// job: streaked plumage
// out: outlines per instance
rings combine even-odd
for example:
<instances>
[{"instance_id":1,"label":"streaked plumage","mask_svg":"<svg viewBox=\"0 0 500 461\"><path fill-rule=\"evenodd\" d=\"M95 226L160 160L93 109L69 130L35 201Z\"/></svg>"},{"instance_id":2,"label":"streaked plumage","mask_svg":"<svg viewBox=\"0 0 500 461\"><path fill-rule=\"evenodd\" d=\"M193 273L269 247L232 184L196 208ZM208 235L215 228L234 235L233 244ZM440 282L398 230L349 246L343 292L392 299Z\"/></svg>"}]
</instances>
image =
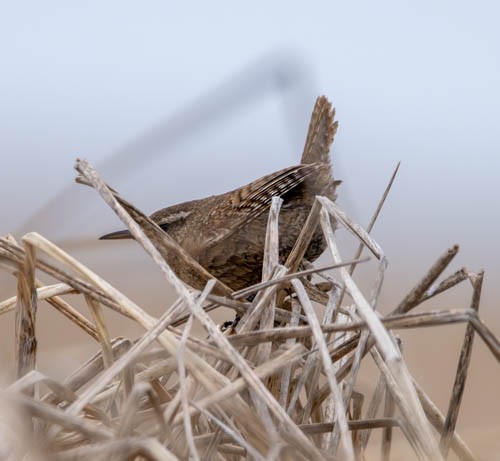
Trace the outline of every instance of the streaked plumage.
<instances>
[{"instance_id":1,"label":"streaked plumage","mask_svg":"<svg viewBox=\"0 0 500 461\"><path fill-rule=\"evenodd\" d=\"M317 99L312 115L301 163L267 175L233 191L167 207L152 214L150 218L161 227L210 272L231 288L237 290L259 282L261 278L261 270L269 206L273 196L280 196L284 201L279 217L280 233L280 261L285 261L306 219L316 195L325 195L334 201L337 182L332 178L329 152L337 127L331 104L322 96ZM324 251L325 243L322 234L318 229L305 255L306 260L313 261ZM128 231L120 231L105 235L100 239L111 239L130 238ZM188 284L200 289L192 280L183 280ZM167 261L176 272L175 261Z\"/></svg>"}]
</instances>

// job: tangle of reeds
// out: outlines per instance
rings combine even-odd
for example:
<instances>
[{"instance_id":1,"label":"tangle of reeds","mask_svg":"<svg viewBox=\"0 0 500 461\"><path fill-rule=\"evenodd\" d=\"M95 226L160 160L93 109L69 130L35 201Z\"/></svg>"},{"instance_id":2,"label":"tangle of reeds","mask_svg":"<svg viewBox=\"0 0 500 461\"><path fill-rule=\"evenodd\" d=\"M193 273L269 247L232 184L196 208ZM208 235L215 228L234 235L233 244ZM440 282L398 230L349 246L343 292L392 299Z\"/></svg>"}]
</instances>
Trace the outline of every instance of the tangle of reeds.
<instances>
[{"instance_id":1,"label":"tangle of reeds","mask_svg":"<svg viewBox=\"0 0 500 461\"><path fill-rule=\"evenodd\" d=\"M367 230L352 220L337 204L318 196L294 248L284 264L278 264L278 221L281 199L275 198L270 208L262 283L236 293L215 279L146 216L106 185L89 163L79 159L77 181L94 188L127 227L177 293L177 300L157 319L80 262L37 233L26 233L19 243L9 236L0 239L0 265L17 277L17 296L0 303L0 314L16 309L16 354L18 379L1 392L2 411L8 408L23 415L27 428L24 459L84 460L133 459L162 460L178 459L229 460L249 459L364 460L372 431L382 431L381 459L389 459L393 431L401 431L419 460L442 460L452 451L462 460L477 459L455 429L470 362L473 338L477 334L498 361L500 357L500 343L478 316L483 274L463 269L446 276L445 271L458 250L457 245L445 251L401 302L386 316L376 311L387 262L382 247L369 235L382 203ZM442 414L407 369L395 330L445 325L462 322L467 324L448 409ZM37 370L36 310L43 300L81 328L99 344L101 350L60 382ZM471 284L470 308L419 312L414 308L465 281ZM311 236L319 224L326 238L331 265L298 271ZM144 334L135 340L110 337L102 310L110 308L143 326ZM201 293L184 286L161 255L164 251L174 252L206 285ZM362 293L353 274L364 249L378 265L370 293ZM356 389L358 374L362 360L373 360L380 373L369 402ZM331 217L359 240L359 250L349 262L341 259ZM241 319L224 329L216 325L207 312L224 306L234 309ZM70 296L83 296L91 314L88 319L70 304ZM194 321L202 325L208 335L199 338L191 334ZM54 284L41 284L37 272L54 279ZM311 275L322 278L322 283L312 283Z\"/></svg>"}]
</instances>

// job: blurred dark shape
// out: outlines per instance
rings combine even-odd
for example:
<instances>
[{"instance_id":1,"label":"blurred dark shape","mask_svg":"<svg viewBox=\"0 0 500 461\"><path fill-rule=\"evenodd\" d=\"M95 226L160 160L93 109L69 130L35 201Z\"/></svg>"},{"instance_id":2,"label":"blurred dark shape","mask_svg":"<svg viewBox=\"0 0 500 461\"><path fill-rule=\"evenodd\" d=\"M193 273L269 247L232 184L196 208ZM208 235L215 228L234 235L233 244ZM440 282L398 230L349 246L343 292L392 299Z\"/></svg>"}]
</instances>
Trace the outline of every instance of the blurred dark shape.
<instances>
[{"instance_id":1,"label":"blurred dark shape","mask_svg":"<svg viewBox=\"0 0 500 461\"><path fill-rule=\"evenodd\" d=\"M211 126L229 117L236 111L241 110L268 96L280 95L287 124L290 128L290 135L295 136L302 131L302 115L310 110L310 103L315 95L315 86L309 69L302 60L289 53L275 52L259 59L219 86L195 99L183 108L162 120L148 131L127 143L109 156L96 167L106 180L116 184L124 181L146 165L150 165L165 155L171 155L177 145L192 136L194 132ZM43 207L32 215L17 231L17 235L34 230L45 234L52 238L57 238L59 243L67 249L81 248L95 244L96 240L84 238L67 239L61 236L74 235L70 228L75 225L74 219L67 219L76 215L81 219L91 212L88 202L88 194L70 183ZM53 229L56 222L58 229ZM80 153L84 158L86 153Z\"/></svg>"}]
</instances>

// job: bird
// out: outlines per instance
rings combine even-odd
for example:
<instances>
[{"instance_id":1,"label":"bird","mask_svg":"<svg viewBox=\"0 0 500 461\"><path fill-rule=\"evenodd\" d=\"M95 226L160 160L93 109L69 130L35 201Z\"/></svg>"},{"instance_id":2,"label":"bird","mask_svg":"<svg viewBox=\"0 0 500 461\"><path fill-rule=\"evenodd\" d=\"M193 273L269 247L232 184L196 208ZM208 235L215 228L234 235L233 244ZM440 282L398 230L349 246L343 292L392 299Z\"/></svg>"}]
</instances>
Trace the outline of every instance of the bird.
<instances>
[{"instance_id":1,"label":"bird","mask_svg":"<svg viewBox=\"0 0 500 461\"><path fill-rule=\"evenodd\" d=\"M279 216L279 262L283 263L290 252L312 207L316 195L326 196L333 202L336 198L336 188L341 182L333 178L330 150L339 123L335 120L335 110L325 96L319 96L315 102L300 163L264 176L232 191L170 206L155 212L149 217L182 247L210 273L230 288L236 291L261 282L265 240L269 210L273 196L279 196L283 201ZM326 243L320 228L317 228L303 257L311 263L318 258L325 249ZM177 268L178 260L167 256L167 262L185 283L196 289L202 289L198 282ZM99 240L113 240L133 238L127 229L102 235Z\"/></svg>"}]
</instances>

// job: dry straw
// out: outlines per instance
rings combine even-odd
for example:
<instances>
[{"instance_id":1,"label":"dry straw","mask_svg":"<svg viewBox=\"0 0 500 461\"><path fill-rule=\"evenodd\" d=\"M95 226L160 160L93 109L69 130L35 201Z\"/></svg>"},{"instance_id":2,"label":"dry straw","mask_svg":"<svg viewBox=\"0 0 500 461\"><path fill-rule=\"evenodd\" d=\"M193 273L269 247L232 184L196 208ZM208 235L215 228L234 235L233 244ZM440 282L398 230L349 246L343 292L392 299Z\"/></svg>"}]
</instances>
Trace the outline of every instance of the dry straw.
<instances>
[{"instance_id":1,"label":"dry straw","mask_svg":"<svg viewBox=\"0 0 500 461\"><path fill-rule=\"evenodd\" d=\"M273 198L268 221L262 283L235 293L208 273L151 220L104 183L88 161L77 160L78 182L94 187L154 261L163 276L173 285L179 298L157 320L122 293L63 250L36 233L24 234L21 246L10 236L0 239L0 264L17 278L17 295L0 303L0 313L16 310L16 354L18 379L2 392L3 407L22 408L32 434L24 448L26 459L83 460L92 459L209 460L268 459L365 460L372 430L382 431L381 459L389 459L394 429L401 432L419 460L442 460L452 451L462 460L476 459L455 429L471 357L473 338L476 332L499 361L500 343L478 317L483 274L462 269L447 277L441 276L459 249L455 246L446 251L391 313L382 317L376 310L387 264L383 250L370 234L394 178L395 172L367 230L352 220L340 207L323 196L317 198L293 250L283 265L278 264L278 220L282 199ZM421 328L462 322L467 324L448 410L443 415L409 372L393 329ZM101 350L63 381L55 380L37 370L36 310L40 301L46 301L98 342ZM472 284L471 308L432 311L419 314L410 312L423 302L467 280ZM111 309L139 323L146 332L136 340L111 339L102 310ZM306 249L317 226L322 228L333 264L299 271ZM358 372L365 357L371 358L381 374L367 405L357 389ZM371 293L364 294L353 277L355 266L368 260L360 255L365 248L378 263ZM342 261L332 226L332 218L359 239L359 248L351 261ZM171 251L206 287L201 293L185 287L161 255ZM232 307L241 318L237 324L221 330L206 312L222 307ZM65 298L82 294L92 317L83 316ZM196 320L209 334L203 338L192 336L191 327ZM42 284L36 276L38 271L55 279L52 285ZM329 283L311 283L313 273ZM325 272L335 268L337 279Z\"/></svg>"}]
</instances>

